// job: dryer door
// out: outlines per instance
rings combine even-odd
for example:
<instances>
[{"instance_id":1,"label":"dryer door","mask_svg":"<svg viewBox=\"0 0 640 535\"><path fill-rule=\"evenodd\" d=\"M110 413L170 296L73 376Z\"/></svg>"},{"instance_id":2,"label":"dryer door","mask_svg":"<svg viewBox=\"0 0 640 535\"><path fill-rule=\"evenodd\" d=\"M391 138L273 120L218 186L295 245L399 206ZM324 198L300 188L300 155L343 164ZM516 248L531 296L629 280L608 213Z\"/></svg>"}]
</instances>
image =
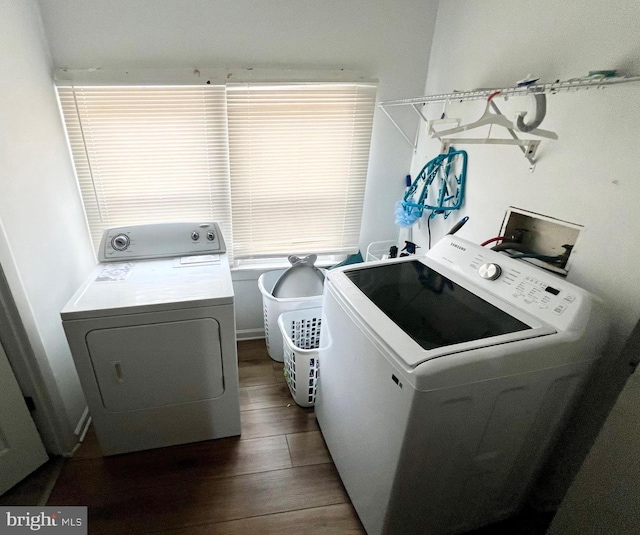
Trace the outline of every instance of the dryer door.
<instances>
[{"instance_id":1,"label":"dryer door","mask_svg":"<svg viewBox=\"0 0 640 535\"><path fill-rule=\"evenodd\" d=\"M218 321L211 318L203 318L181 321L93 330L86 335L87 348L91 359L104 407L109 411L118 412L152 408L211 399L223 395L224 383Z\"/></svg>"}]
</instances>

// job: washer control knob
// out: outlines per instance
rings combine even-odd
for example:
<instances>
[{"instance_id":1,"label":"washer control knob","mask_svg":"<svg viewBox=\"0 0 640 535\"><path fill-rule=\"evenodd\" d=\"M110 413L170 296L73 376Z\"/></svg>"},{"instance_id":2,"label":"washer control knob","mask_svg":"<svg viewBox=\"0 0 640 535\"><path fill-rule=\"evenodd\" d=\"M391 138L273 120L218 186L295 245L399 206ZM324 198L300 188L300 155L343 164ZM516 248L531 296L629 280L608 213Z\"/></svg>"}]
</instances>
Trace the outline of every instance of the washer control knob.
<instances>
[{"instance_id":1,"label":"washer control knob","mask_svg":"<svg viewBox=\"0 0 640 535\"><path fill-rule=\"evenodd\" d=\"M500 266L496 264L492 263L486 263L479 267L479 274L483 279L490 280L495 280L500 277L502 271Z\"/></svg>"},{"instance_id":2,"label":"washer control knob","mask_svg":"<svg viewBox=\"0 0 640 535\"><path fill-rule=\"evenodd\" d=\"M130 241L129 237L125 234L119 234L112 238L111 242L111 246L117 251L125 251L128 247L130 245Z\"/></svg>"},{"instance_id":3,"label":"washer control knob","mask_svg":"<svg viewBox=\"0 0 640 535\"><path fill-rule=\"evenodd\" d=\"M194 230L191 234L191 237L193 241L197 241L198 240L200 236L199 232L195 231Z\"/></svg>"},{"instance_id":4,"label":"washer control knob","mask_svg":"<svg viewBox=\"0 0 640 535\"><path fill-rule=\"evenodd\" d=\"M210 231L208 231L207 234L207 238L209 241L213 241L215 240L215 236L214 232Z\"/></svg>"}]
</instances>

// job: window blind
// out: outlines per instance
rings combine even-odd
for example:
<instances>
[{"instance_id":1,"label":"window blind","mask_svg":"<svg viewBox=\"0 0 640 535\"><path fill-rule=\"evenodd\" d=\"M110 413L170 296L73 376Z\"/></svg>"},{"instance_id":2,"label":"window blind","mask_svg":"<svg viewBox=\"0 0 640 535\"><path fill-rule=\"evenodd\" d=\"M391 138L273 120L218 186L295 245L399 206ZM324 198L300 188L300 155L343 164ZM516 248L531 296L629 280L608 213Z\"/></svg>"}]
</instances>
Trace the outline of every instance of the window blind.
<instances>
[{"instance_id":1,"label":"window blind","mask_svg":"<svg viewBox=\"0 0 640 535\"><path fill-rule=\"evenodd\" d=\"M216 221L220 223L229 248L232 238L231 203L229 181L229 156L225 86L82 87L58 86L58 92L80 188L94 245L97 251L103 230L108 227L120 225L176 221Z\"/></svg>"},{"instance_id":2,"label":"window blind","mask_svg":"<svg viewBox=\"0 0 640 535\"><path fill-rule=\"evenodd\" d=\"M227 86L227 102L229 133L233 227L233 247L236 258L252 258L311 253L343 253L357 250L368 161L376 89L375 85L361 84L244 84Z\"/></svg>"}]
</instances>

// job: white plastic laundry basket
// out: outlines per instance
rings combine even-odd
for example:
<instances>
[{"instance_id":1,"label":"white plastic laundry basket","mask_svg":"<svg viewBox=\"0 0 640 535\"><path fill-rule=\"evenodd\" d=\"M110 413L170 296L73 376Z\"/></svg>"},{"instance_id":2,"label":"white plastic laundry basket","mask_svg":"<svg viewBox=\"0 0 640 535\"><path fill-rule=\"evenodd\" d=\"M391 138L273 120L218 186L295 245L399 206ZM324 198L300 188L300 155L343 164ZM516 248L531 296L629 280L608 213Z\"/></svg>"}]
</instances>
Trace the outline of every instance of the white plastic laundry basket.
<instances>
[{"instance_id":1,"label":"white plastic laundry basket","mask_svg":"<svg viewBox=\"0 0 640 535\"><path fill-rule=\"evenodd\" d=\"M263 309L265 336L268 353L273 360L280 362L284 362L283 347L283 338L278 328L277 324L278 318L282 313L294 310L305 309L320 307L322 303L322 295L308 297L294 298L275 298L271 293L276 282L285 270L276 270L262 274L258 280L258 285L263 301Z\"/></svg>"},{"instance_id":2,"label":"white plastic laundry basket","mask_svg":"<svg viewBox=\"0 0 640 535\"><path fill-rule=\"evenodd\" d=\"M284 373L292 396L298 405L305 407L310 407L314 405L317 385L319 366L318 360L321 325L321 308L299 310L283 313L277 321L282 334L284 349Z\"/></svg>"}]
</instances>

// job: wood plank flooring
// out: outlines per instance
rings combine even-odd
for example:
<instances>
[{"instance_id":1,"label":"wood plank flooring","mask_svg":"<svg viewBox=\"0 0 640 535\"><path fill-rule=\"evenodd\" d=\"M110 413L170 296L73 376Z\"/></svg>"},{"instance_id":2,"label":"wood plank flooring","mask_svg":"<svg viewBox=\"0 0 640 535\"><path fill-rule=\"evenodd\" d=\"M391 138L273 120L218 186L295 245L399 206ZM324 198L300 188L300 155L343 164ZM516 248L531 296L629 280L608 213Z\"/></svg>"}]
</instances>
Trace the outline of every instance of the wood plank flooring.
<instances>
[{"instance_id":1,"label":"wood plank flooring","mask_svg":"<svg viewBox=\"0 0 640 535\"><path fill-rule=\"evenodd\" d=\"M283 376L283 366L268 357L263 339L238 343L242 436L102 458L95 434L90 432L75 456L64 465L47 505L87 505L89 509L89 533L115 535L156 533L181 535L298 534L365 534L343 487L321 435L312 409L299 408L291 398Z\"/></svg>"},{"instance_id":2,"label":"wood plank flooring","mask_svg":"<svg viewBox=\"0 0 640 535\"><path fill-rule=\"evenodd\" d=\"M291 398L283 376L283 365L269 359L263 340L238 343L242 436L103 458L94 433L90 432L75 456L64 465L47 505L88 505L90 534L229 535L320 535L365 534L338 476L317 424L313 410L300 408ZM470 532L466 535L543 535L553 515L526 510L516 517Z\"/></svg>"}]
</instances>

